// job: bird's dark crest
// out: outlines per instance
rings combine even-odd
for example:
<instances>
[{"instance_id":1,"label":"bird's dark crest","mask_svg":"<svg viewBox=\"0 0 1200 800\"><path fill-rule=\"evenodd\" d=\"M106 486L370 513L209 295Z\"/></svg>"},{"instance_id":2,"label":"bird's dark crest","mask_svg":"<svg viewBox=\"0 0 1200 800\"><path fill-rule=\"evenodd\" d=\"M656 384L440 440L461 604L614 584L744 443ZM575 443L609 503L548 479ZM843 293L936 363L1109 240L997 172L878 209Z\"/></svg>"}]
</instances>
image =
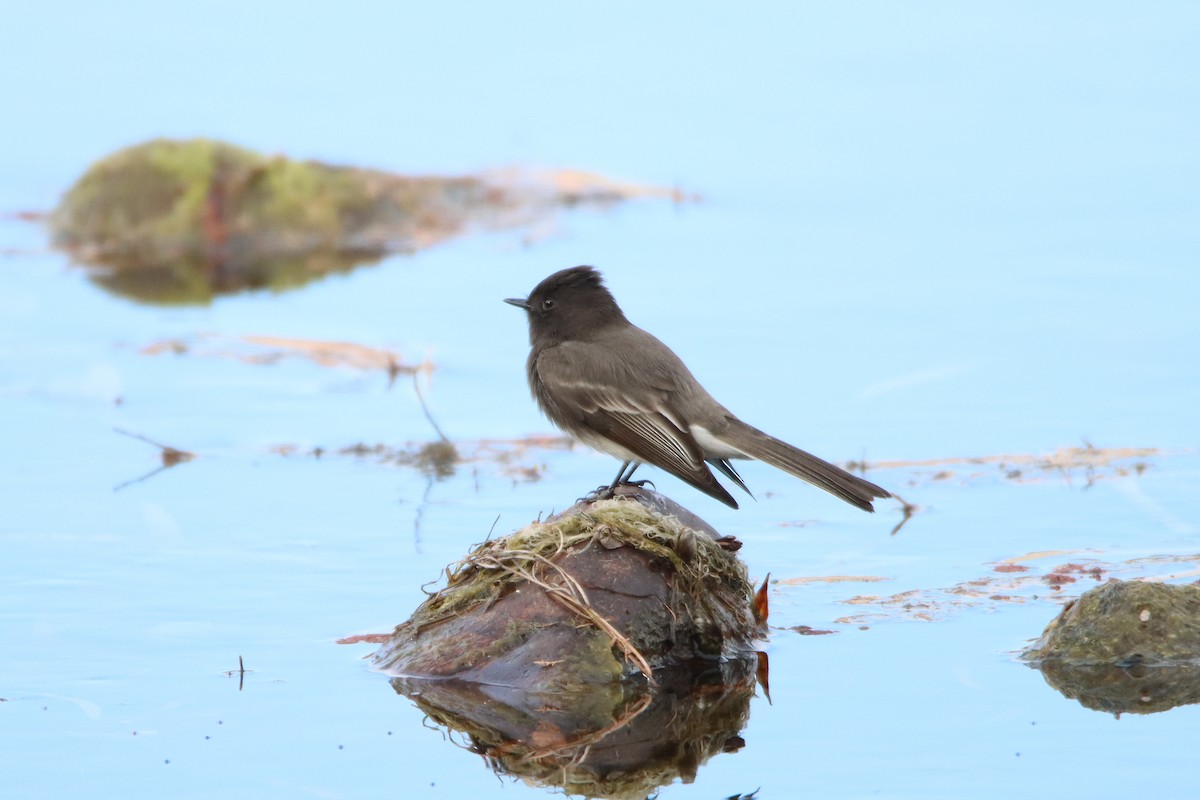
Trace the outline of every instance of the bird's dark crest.
<instances>
[{"instance_id":1,"label":"bird's dark crest","mask_svg":"<svg viewBox=\"0 0 1200 800\"><path fill-rule=\"evenodd\" d=\"M531 339L536 348L543 348L565 341L592 338L612 325L629 324L610 292L606 287L599 272L590 266L578 266L556 272L539 283L525 301L509 301L526 309L529 318Z\"/></svg>"},{"instance_id":2,"label":"bird's dark crest","mask_svg":"<svg viewBox=\"0 0 1200 800\"><path fill-rule=\"evenodd\" d=\"M551 274L535 287L532 294L542 293L576 287L607 290L600 272L590 265L581 265L575 267L567 268Z\"/></svg>"}]
</instances>

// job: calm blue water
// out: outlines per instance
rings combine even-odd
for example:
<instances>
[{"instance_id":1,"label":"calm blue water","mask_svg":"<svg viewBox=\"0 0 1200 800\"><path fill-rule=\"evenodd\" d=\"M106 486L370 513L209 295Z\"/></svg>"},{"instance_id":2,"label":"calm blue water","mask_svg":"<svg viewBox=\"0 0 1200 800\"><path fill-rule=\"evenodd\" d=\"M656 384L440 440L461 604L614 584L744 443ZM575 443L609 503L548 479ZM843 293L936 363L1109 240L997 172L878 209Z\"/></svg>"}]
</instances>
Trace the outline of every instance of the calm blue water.
<instances>
[{"instance_id":1,"label":"calm blue water","mask_svg":"<svg viewBox=\"0 0 1200 800\"><path fill-rule=\"evenodd\" d=\"M895 538L896 506L870 517L764 466L742 470L759 499L734 512L658 474L657 487L747 543L742 552L754 576L878 575L884 583L776 586L773 622L840 630L819 638L778 631L770 642L773 705L757 698L743 751L713 758L692 784L664 787L662 798L718 798L763 787L759 797L1123 797L1129 787L1171 796L1193 781L1197 708L1117 720L1064 699L1012 657L1059 609L1045 586L1013 589L1026 602L959 605L947 588L994 574L993 562L1040 550L1087 551L1032 561L1035 576L1071 559L1096 558L1122 577L1183 573L1197 564L1129 564L1130 559L1200 552L1199 314L1200 10L1190 3L851 3L544 6L538 4L327 7L62 3L9 9L0 37L0 92L6 108L0 151L0 212L48 209L94 158L154 136L212 136L273 153L421 173L457 173L510 164L574 167L700 193L704 202L676 207L656 200L562 216L549 235L526 247L519 232L471 238L280 294L248 293L196 308L147 307L102 292L25 221L0 219L0 466L5 512L0 528L0 765L6 797L211 797L542 796L547 790L499 782L476 757L450 744L361 660L372 646L333 644L341 636L390 630L424 597L419 587L495 527L506 532L611 477L612 460L587 452L531 451L517 463L545 467L542 481L517 481L492 459L470 464L442 483L371 459L282 457L273 448L429 441L434 436L408 383L291 360L268 367L215 357L140 354L143 346L172 337L263 335L350 341L437 363L426 397L442 429L459 442L551 432L526 395L524 319L499 299L523 293L552 270L584 262L598 265L630 317L673 346L719 399L753 423L828 458L896 461L1051 452L1065 446L1160 447L1143 476L1037 473L1013 482L994 466L900 467L872 474L922 509ZM932 600L933 622L846 598L911 591ZM114 426L196 453L198 459L114 491L158 466L158 452ZM241 654L249 671L243 690L226 674ZM873 613L865 631L835 619Z\"/></svg>"}]
</instances>

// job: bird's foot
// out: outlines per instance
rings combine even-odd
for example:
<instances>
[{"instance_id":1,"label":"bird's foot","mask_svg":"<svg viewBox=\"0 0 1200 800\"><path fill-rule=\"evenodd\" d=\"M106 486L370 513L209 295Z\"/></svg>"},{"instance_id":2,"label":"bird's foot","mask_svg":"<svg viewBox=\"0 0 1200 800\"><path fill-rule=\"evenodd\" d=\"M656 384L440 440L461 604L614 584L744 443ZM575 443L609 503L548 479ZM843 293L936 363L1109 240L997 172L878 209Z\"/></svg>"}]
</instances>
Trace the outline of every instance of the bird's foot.
<instances>
[{"instance_id":1,"label":"bird's foot","mask_svg":"<svg viewBox=\"0 0 1200 800\"><path fill-rule=\"evenodd\" d=\"M649 480L638 480L636 481L624 481L609 487L605 487L603 495L607 498L637 494L639 491L644 490L647 485L656 490L654 483Z\"/></svg>"},{"instance_id":2,"label":"bird's foot","mask_svg":"<svg viewBox=\"0 0 1200 800\"><path fill-rule=\"evenodd\" d=\"M576 503L593 503L613 498L624 493L620 490L625 487L633 487L637 489L642 489L647 485L656 490L654 483L649 480L639 480L637 481L623 481L619 483L610 485L601 485L583 497L577 499Z\"/></svg>"}]
</instances>

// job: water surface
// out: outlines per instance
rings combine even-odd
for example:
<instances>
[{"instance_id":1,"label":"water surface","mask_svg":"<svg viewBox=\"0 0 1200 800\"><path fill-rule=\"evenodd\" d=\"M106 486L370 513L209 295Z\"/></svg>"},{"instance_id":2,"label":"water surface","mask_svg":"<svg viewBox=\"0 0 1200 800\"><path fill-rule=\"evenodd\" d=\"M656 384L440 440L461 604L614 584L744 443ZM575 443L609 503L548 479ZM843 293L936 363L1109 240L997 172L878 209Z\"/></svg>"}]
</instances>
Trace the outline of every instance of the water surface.
<instances>
[{"instance_id":1,"label":"water surface","mask_svg":"<svg viewBox=\"0 0 1200 800\"><path fill-rule=\"evenodd\" d=\"M253 797L542 796L547 790L508 783L437 729L362 660L372 646L335 644L339 637L390 630L424 598L421 587L493 529L512 530L610 478L616 464L582 449L498 447L512 462L484 456L439 481L414 468L335 452L359 444L401 448L437 438L409 381L292 358L265 365L199 352L145 354L160 341L214 342L255 335L353 342L436 364L423 393L438 424L461 447L551 432L524 387L525 320L499 299L524 293L553 269L587 262L603 270L628 315L670 344L717 397L752 423L830 459L894 463L870 475L920 509L897 535L898 503L870 517L761 464L742 471L757 498L733 512L659 473L657 487L742 541L752 575L772 574L771 700L755 698L741 751L712 758L691 783L665 786L661 797L797 796L974 797L1173 794L1192 777L1197 708L1116 719L1062 697L1013 656L1091 577L1054 589L1040 578L1066 562L1098 563L1106 576L1192 579L1200 532L1197 498L1198 317L1197 11L1189 4L864 4L549 8L529 4L420 10L125 6L118 10L69 3L10 13L0 63L9 120L0 159L0 210L46 210L94 158L153 136L215 136L267 151L416 173L460 173L509 163L575 167L703 194L703 203L648 202L566 215L547 230L481 235L276 294L250 291L203 306L154 307L104 293L24 220L0 220L0 372L6 513L0 525L0 760L7 796ZM1155 447L1156 453L1089 467L961 461L991 455L1042 456L1089 443L1097 448ZM1023 584L988 584L984 597L961 593L964 581L1010 579L996 564L1039 551ZM133 484L162 464L159 450L117 428L197 456ZM829 575L881 577L875 582L798 582ZM785 629L800 624L838 633L807 637Z\"/></svg>"}]
</instances>

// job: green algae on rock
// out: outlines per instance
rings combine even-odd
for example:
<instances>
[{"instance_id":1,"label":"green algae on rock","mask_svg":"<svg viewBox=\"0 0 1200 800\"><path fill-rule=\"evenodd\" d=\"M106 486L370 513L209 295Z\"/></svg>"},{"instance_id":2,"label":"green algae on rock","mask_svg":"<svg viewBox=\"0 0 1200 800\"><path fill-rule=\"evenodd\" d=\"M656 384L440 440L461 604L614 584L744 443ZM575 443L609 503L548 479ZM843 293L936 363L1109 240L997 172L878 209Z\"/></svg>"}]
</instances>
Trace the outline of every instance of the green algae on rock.
<instances>
[{"instance_id":1,"label":"green algae on rock","mask_svg":"<svg viewBox=\"0 0 1200 800\"><path fill-rule=\"evenodd\" d=\"M509 228L541 221L559 209L588 203L606 205L645 195L682 199L676 191L616 182L577 171L508 171L462 176L407 176L381 171L269 156L219 141L159 139L124 149L96 162L66 194L50 218L52 241L88 267L95 282L111 291L138 300L160 303L207 303L217 295L249 289L284 290L397 253L413 252L474 230Z\"/></svg>"},{"instance_id":2,"label":"green algae on rock","mask_svg":"<svg viewBox=\"0 0 1200 800\"><path fill-rule=\"evenodd\" d=\"M699 533L628 498L580 505L544 523L535 523L507 537L485 542L448 571L447 586L427 599L373 656L378 669L406 677L450 678L565 695L588 694L603 686L669 667L698 661L748 657L764 630L751 609L752 589L743 564L708 533Z\"/></svg>"}]
</instances>

